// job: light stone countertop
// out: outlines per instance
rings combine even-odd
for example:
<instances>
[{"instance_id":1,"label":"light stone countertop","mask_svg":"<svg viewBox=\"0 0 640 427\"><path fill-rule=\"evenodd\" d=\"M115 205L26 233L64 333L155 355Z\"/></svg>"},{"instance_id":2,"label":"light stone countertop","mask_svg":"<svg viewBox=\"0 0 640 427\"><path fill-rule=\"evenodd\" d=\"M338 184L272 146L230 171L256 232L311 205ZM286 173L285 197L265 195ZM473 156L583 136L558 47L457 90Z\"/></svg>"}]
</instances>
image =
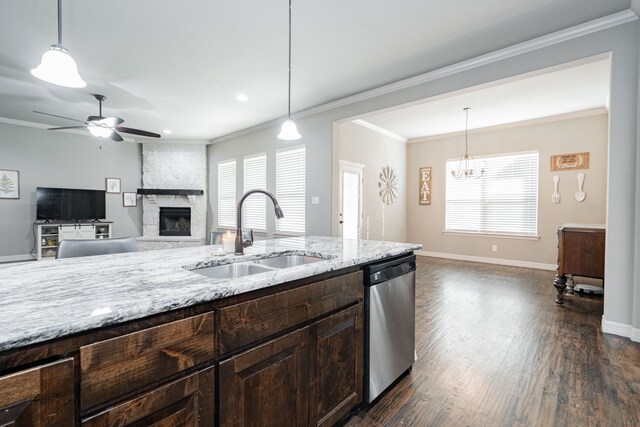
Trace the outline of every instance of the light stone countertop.
<instances>
[{"instance_id":1,"label":"light stone countertop","mask_svg":"<svg viewBox=\"0 0 640 427\"><path fill-rule=\"evenodd\" d=\"M194 305L319 274L410 252L420 249L422 245L364 240L353 240L328 237L307 236L254 242L254 247L246 248L244 256L212 256L212 246L206 246L22 263L0 264L0 351L23 346ZM324 261L232 279L212 279L187 270L232 262L248 261L282 254L301 254L331 258Z\"/></svg>"}]
</instances>

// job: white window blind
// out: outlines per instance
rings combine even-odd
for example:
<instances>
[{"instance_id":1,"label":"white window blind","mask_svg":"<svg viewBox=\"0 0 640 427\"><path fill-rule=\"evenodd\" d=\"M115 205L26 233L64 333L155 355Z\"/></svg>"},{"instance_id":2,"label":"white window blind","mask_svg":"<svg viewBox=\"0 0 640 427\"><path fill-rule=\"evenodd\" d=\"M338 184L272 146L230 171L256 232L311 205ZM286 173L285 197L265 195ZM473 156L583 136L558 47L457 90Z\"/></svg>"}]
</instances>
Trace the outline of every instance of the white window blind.
<instances>
[{"instance_id":1,"label":"white window blind","mask_svg":"<svg viewBox=\"0 0 640 427\"><path fill-rule=\"evenodd\" d=\"M485 173L480 179L454 179L449 171L458 169L458 160L446 161L446 218L445 231L510 235L532 237L537 237L538 189L538 172L539 154L535 152L527 152L475 159L484 167Z\"/></svg>"},{"instance_id":2,"label":"white window blind","mask_svg":"<svg viewBox=\"0 0 640 427\"><path fill-rule=\"evenodd\" d=\"M255 189L266 189L266 153L258 155L244 158L244 177L243 184L245 193L250 190ZM266 197L262 194L254 194L245 199L243 210L243 227L262 230L266 230Z\"/></svg>"},{"instance_id":3,"label":"white window blind","mask_svg":"<svg viewBox=\"0 0 640 427\"><path fill-rule=\"evenodd\" d=\"M284 214L284 218L276 221L276 230L284 232L305 233L305 220L306 182L305 178L306 170L306 154L305 147L301 146L293 149L279 151L276 155L276 196Z\"/></svg>"},{"instance_id":4,"label":"white window blind","mask_svg":"<svg viewBox=\"0 0 640 427\"><path fill-rule=\"evenodd\" d=\"M236 222L236 160L231 160L218 163L218 228L236 228Z\"/></svg>"}]
</instances>

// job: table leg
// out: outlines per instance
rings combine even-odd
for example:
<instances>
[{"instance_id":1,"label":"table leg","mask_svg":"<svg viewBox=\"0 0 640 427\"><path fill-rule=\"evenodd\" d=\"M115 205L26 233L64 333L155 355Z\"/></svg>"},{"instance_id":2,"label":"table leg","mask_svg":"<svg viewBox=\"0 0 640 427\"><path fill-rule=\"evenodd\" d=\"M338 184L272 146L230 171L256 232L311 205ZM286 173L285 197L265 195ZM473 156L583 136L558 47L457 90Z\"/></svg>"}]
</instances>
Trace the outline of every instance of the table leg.
<instances>
[{"instance_id":1,"label":"table leg","mask_svg":"<svg viewBox=\"0 0 640 427\"><path fill-rule=\"evenodd\" d=\"M561 275L556 275L554 281L554 286L557 290L557 296L555 302L560 305L564 305L564 292L566 288L567 279L565 275L559 276Z\"/></svg>"}]
</instances>

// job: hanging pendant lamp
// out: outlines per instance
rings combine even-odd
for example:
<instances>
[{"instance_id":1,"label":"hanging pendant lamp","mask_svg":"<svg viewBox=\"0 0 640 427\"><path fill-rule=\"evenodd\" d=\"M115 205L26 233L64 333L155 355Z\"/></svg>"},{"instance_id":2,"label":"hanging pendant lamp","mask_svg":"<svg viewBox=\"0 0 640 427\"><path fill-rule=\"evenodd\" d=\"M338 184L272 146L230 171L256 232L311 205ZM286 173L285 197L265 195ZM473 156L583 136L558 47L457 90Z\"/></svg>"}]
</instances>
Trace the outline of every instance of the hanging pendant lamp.
<instances>
[{"instance_id":1,"label":"hanging pendant lamp","mask_svg":"<svg viewBox=\"0 0 640 427\"><path fill-rule=\"evenodd\" d=\"M478 170L476 164L475 166L473 158L468 151L468 120L470 107L466 107L462 110L466 112L465 133L465 153L461 155L457 170L451 170L451 175L456 179L479 179L484 173L484 167Z\"/></svg>"},{"instance_id":2,"label":"hanging pendant lamp","mask_svg":"<svg viewBox=\"0 0 640 427\"><path fill-rule=\"evenodd\" d=\"M301 136L297 129L296 125L291 118L291 45L292 47L291 38L291 0L289 0L289 46L288 69L288 113L287 118L283 124L280 132L277 138L283 140L296 140L301 138Z\"/></svg>"},{"instance_id":3,"label":"hanging pendant lamp","mask_svg":"<svg viewBox=\"0 0 640 427\"><path fill-rule=\"evenodd\" d=\"M51 45L51 48L42 55L41 63L35 68L31 70L31 74L40 79L47 82L62 86L76 88L81 88L86 86L86 82L82 80L77 70L77 65L66 49L62 44L62 0L58 0L58 43Z\"/></svg>"}]
</instances>

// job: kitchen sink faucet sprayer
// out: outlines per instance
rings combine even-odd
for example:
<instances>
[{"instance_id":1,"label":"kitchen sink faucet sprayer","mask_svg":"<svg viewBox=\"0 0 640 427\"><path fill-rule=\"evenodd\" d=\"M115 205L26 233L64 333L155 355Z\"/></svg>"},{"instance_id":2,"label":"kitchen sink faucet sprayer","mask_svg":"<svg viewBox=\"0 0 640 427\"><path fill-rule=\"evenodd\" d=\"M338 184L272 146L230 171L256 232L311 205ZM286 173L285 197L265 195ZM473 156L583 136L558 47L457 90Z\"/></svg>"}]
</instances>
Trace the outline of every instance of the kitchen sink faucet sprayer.
<instances>
[{"instance_id":1,"label":"kitchen sink faucet sprayer","mask_svg":"<svg viewBox=\"0 0 640 427\"><path fill-rule=\"evenodd\" d=\"M235 243L235 255L243 255L243 251L244 247L252 246L253 242L253 231L250 229L250 238L245 241L243 237L242 226L242 206L245 199L249 196L255 193L262 193L269 197L273 203L275 215L277 219L282 219L284 215L275 196L271 193L265 190L259 189L254 189L246 192L240 199L237 205L237 225Z\"/></svg>"}]
</instances>

